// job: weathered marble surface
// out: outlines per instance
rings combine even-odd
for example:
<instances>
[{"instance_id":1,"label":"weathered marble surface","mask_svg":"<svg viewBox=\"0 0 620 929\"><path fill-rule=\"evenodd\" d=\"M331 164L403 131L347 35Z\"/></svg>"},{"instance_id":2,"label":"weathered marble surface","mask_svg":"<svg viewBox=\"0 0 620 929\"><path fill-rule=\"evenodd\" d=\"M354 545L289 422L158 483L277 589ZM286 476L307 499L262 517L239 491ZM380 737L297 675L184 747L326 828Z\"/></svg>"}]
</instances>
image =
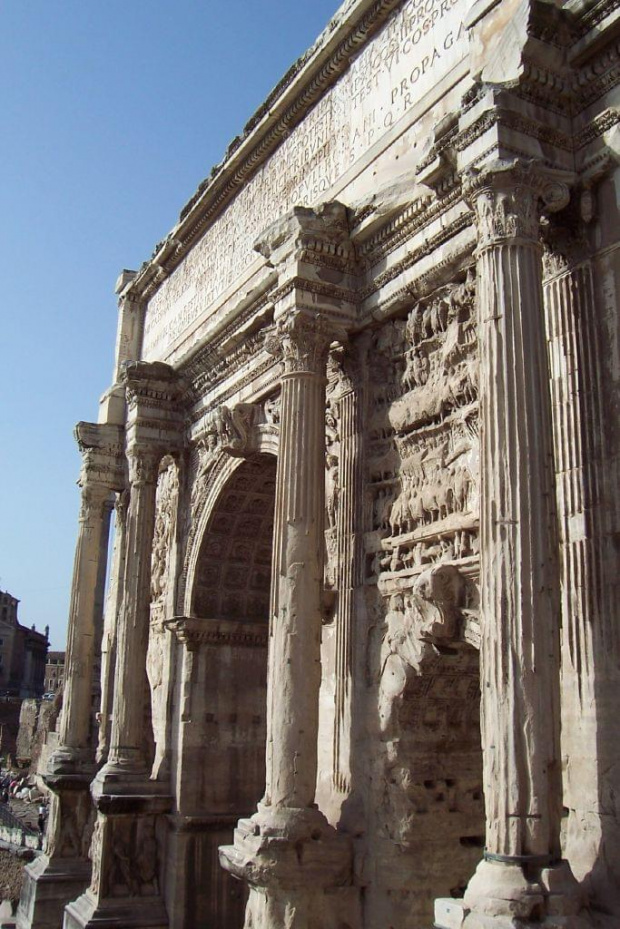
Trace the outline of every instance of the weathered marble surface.
<instances>
[{"instance_id":1,"label":"weathered marble surface","mask_svg":"<svg viewBox=\"0 0 620 929\"><path fill-rule=\"evenodd\" d=\"M412 929L433 922L442 929L613 928L620 918L618 532L620 331L618 57L611 2L552 5L530 0L348 0L316 44L259 111L142 269L118 277L119 319L113 381L100 404L100 424L80 427L86 464L71 616L66 709L48 777L58 796L41 874L32 874L22 903L23 927L60 925L60 879L79 885L65 911L65 927L280 929L296 926ZM97 608L107 529L102 506L115 499L115 539L105 614ZM92 732L89 695L100 648L99 733ZM54 900L54 917L42 922L45 900ZM78 813L84 842L74 843Z\"/></svg>"}]
</instances>

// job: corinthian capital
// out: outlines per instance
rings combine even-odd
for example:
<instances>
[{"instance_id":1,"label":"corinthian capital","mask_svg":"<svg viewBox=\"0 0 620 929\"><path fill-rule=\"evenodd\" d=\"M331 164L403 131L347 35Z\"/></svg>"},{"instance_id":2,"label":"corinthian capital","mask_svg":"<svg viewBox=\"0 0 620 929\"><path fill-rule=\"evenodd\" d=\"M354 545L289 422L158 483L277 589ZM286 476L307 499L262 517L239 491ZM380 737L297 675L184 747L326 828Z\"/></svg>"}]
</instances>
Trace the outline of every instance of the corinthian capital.
<instances>
[{"instance_id":1,"label":"corinthian capital","mask_svg":"<svg viewBox=\"0 0 620 929\"><path fill-rule=\"evenodd\" d=\"M284 373L310 373L325 376L328 351L332 342L346 340L346 331L328 317L321 314L313 315L298 311L293 311L280 318L265 340L265 348L271 354L282 359L284 363Z\"/></svg>"},{"instance_id":2,"label":"corinthian capital","mask_svg":"<svg viewBox=\"0 0 620 929\"><path fill-rule=\"evenodd\" d=\"M125 482L124 434L123 427L108 424L98 424L81 422L76 425L74 433L82 458L82 466L78 482L84 492L86 488L93 492L98 485L101 489L101 493L107 496L112 491L119 491L123 489Z\"/></svg>"},{"instance_id":3,"label":"corinthian capital","mask_svg":"<svg viewBox=\"0 0 620 929\"><path fill-rule=\"evenodd\" d=\"M566 178L545 171L536 163L529 161L514 160L510 161L497 161L479 169L474 169L466 174L463 183L463 196L475 211L478 231L478 242L481 247L500 243L513 239L538 241L540 217L543 211L555 212L564 208L568 203L570 194Z\"/></svg>"},{"instance_id":4,"label":"corinthian capital","mask_svg":"<svg viewBox=\"0 0 620 929\"><path fill-rule=\"evenodd\" d=\"M112 505L111 488L103 484L87 480L83 483L80 479L81 491L81 496L79 517L79 521L85 524L89 524L93 518L102 518L105 505L109 503L110 509Z\"/></svg>"},{"instance_id":5,"label":"corinthian capital","mask_svg":"<svg viewBox=\"0 0 620 929\"><path fill-rule=\"evenodd\" d=\"M165 450L160 448L135 444L126 449L129 467L129 479L131 488L148 485L156 485L158 477L159 465Z\"/></svg>"}]
</instances>

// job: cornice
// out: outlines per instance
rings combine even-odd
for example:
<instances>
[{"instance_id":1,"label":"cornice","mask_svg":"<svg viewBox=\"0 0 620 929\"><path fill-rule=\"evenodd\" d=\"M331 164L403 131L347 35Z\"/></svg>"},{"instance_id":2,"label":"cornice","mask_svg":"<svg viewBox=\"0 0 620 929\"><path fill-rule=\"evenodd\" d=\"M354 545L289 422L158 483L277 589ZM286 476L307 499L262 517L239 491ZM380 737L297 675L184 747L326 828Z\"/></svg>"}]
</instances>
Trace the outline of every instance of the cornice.
<instances>
[{"instance_id":1,"label":"cornice","mask_svg":"<svg viewBox=\"0 0 620 929\"><path fill-rule=\"evenodd\" d=\"M163 623L189 650L194 650L204 645L217 646L234 646L238 647L263 648L267 646L268 638L268 628L258 623L239 622L219 619L211 619L192 617L175 617Z\"/></svg>"},{"instance_id":2,"label":"cornice","mask_svg":"<svg viewBox=\"0 0 620 929\"><path fill-rule=\"evenodd\" d=\"M566 9L574 13L575 19L575 23L573 29L576 35L580 37L584 37L593 29L620 7L620 0L595 0L595 2L577 3L570 3Z\"/></svg>"}]
</instances>

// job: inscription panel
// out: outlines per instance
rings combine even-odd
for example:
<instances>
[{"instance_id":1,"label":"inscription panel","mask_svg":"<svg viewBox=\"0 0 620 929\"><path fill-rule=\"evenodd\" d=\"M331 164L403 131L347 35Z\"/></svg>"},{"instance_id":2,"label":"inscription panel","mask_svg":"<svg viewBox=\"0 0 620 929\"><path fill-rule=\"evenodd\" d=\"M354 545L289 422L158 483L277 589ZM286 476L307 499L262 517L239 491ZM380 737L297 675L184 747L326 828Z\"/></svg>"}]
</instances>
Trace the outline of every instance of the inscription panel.
<instances>
[{"instance_id":1,"label":"inscription panel","mask_svg":"<svg viewBox=\"0 0 620 929\"><path fill-rule=\"evenodd\" d=\"M265 227L296 204L310 206L322 200L334 183L447 73L467 54L467 37L462 22L468 5L467 0L409 0L368 46L364 48L335 86L323 97L242 190L150 300L146 313L143 356L147 360L166 359L174 342L209 310L210 306L246 271L257 257L252 246Z\"/></svg>"}]
</instances>

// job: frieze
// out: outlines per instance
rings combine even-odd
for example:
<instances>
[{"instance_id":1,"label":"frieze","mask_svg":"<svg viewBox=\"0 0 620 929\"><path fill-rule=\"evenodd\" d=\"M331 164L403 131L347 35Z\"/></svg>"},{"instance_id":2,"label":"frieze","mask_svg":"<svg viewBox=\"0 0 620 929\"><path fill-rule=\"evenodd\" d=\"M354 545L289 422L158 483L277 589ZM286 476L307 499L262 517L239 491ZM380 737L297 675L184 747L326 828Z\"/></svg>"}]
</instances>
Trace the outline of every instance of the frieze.
<instances>
[{"instance_id":1,"label":"frieze","mask_svg":"<svg viewBox=\"0 0 620 929\"><path fill-rule=\"evenodd\" d=\"M231 398L239 394L240 390L253 381L261 381L269 370L273 370L274 374L273 379L275 383L278 379L279 361L264 350L264 334L262 339L263 345L261 349L263 356L253 363L250 370L240 379L230 384L223 390L218 392L214 389L209 391L211 402L207 410L203 407L195 409L187 416L187 421L190 426L194 426L219 405L224 404Z\"/></svg>"},{"instance_id":2,"label":"frieze","mask_svg":"<svg viewBox=\"0 0 620 929\"><path fill-rule=\"evenodd\" d=\"M600 137L620 123L620 110L614 107L607 109L593 120L576 135L575 140L575 150L582 148L591 142Z\"/></svg>"},{"instance_id":3,"label":"frieze","mask_svg":"<svg viewBox=\"0 0 620 929\"><path fill-rule=\"evenodd\" d=\"M413 305L406 318L389 321L377 332L369 355L372 411L368 427L368 476L372 505L366 543L366 583L378 583L382 592L386 583L410 580L433 565L452 561L462 565L477 560L479 550L478 529L478 358L475 310L476 280L471 266L460 280L443 286Z\"/></svg>"},{"instance_id":4,"label":"frieze","mask_svg":"<svg viewBox=\"0 0 620 929\"><path fill-rule=\"evenodd\" d=\"M357 298L356 292L333 284L323 284L319 282L297 277L289 280L270 295L274 304L284 299L294 291L303 291L354 305ZM349 315L333 310L333 315L346 321L349 319Z\"/></svg>"},{"instance_id":5,"label":"frieze","mask_svg":"<svg viewBox=\"0 0 620 929\"><path fill-rule=\"evenodd\" d=\"M106 424L94 424L81 422L76 425L74 433L82 458L82 464L79 481L81 487L100 485L109 492L122 490L125 484L126 466L123 427Z\"/></svg>"},{"instance_id":6,"label":"frieze","mask_svg":"<svg viewBox=\"0 0 620 929\"><path fill-rule=\"evenodd\" d=\"M601 0L601 2L596 3L591 6L580 15L574 27L576 35L580 36L584 36L617 10L620 5L620 0Z\"/></svg>"}]
</instances>

